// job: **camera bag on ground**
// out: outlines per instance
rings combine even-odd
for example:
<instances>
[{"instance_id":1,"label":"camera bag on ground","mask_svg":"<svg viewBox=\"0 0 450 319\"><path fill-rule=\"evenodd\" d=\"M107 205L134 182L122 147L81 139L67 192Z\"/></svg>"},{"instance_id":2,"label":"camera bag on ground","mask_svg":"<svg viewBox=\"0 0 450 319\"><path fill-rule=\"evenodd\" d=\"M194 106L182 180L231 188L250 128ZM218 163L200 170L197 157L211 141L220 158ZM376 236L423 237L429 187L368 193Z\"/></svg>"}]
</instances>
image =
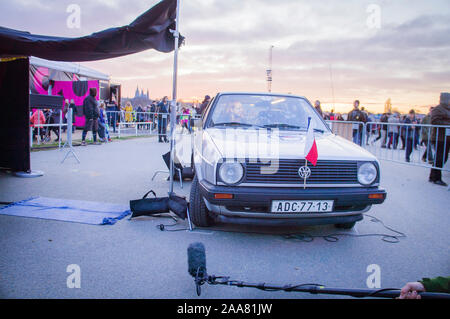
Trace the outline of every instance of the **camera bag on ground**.
<instances>
[{"instance_id":1,"label":"camera bag on ground","mask_svg":"<svg viewBox=\"0 0 450 319\"><path fill-rule=\"evenodd\" d=\"M188 202L187 202L185 197L177 196L177 195L173 193L169 195L169 202L168 200L169 209L179 217L184 220L187 216Z\"/></svg>"},{"instance_id":2,"label":"camera bag on ground","mask_svg":"<svg viewBox=\"0 0 450 319\"><path fill-rule=\"evenodd\" d=\"M134 200L130 200L130 210L132 211L132 215L130 218L141 216L158 214L165 213L169 213L169 197L162 197L158 198L153 190L151 190L145 194L142 199ZM147 198L149 193L152 193L156 198Z\"/></svg>"}]
</instances>

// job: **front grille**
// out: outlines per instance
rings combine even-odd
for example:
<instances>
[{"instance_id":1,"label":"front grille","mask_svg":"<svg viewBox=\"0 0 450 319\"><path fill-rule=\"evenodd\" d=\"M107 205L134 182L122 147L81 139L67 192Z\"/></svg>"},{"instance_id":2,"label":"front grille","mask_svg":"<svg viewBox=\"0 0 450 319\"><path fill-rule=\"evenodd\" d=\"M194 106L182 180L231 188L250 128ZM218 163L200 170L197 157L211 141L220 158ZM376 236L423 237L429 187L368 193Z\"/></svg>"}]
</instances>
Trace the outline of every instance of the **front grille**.
<instances>
[{"instance_id":1,"label":"front grille","mask_svg":"<svg viewBox=\"0 0 450 319\"><path fill-rule=\"evenodd\" d=\"M303 184L303 179L299 176L298 171L301 166L305 166L305 159L280 159L277 169L276 164L265 161L256 161L246 160L246 172L243 183L261 183L284 184ZM316 167L309 163L308 166L311 170L311 176L306 180L306 184L358 184L357 177L357 168L358 166L356 161L346 161L318 160ZM276 167L271 170L271 166Z\"/></svg>"}]
</instances>

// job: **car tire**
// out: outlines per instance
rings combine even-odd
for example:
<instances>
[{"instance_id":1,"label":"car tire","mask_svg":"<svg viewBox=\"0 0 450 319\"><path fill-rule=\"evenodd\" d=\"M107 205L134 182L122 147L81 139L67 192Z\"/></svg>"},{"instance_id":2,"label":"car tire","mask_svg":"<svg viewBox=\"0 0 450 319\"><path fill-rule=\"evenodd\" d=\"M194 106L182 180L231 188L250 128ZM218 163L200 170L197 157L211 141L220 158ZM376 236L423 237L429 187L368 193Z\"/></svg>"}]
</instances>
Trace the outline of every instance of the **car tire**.
<instances>
[{"instance_id":1,"label":"car tire","mask_svg":"<svg viewBox=\"0 0 450 319\"><path fill-rule=\"evenodd\" d=\"M355 226L356 222L350 222L352 223L347 223L335 224L335 227L339 229L351 229Z\"/></svg>"},{"instance_id":2,"label":"car tire","mask_svg":"<svg viewBox=\"0 0 450 319\"><path fill-rule=\"evenodd\" d=\"M199 184L197 176L195 175L191 185L190 196L190 216L194 224L199 227L206 227L210 226L214 223L212 219L208 214L208 210L202 197L199 190Z\"/></svg>"}]
</instances>

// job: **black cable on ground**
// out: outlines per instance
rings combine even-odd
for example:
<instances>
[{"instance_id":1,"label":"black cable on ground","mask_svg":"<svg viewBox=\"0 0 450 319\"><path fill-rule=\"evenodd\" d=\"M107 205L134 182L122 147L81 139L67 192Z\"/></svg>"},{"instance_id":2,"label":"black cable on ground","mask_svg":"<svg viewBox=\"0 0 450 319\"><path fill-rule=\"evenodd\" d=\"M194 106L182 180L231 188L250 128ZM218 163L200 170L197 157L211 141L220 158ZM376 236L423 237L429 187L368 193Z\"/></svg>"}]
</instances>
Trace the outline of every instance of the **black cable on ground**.
<instances>
[{"instance_id":1,"label":"black cable on ground","mask_svg":"<svg viewBox=\"0 0 450 319\"><path fill-rule=\"evenodd\" d=\"M190 230L187 228L171 229L167 229L168 227L172 227L178 225L178 223L173 223L175 224L162 224L156 225L156 228L162 231L176 232L177 231L183 231Z\"/></svg>"},{"instance_id":2,"label":"black cable on ground","mask_svg":"<svg viewBox=\"0 0 450 319\"><path fill-rule=\"evenodd\" d=\"M171 215L168 215L168 213L163 213L159 214L154 214L146 217L166 218L169 218L174 220L176 222L172 224L163 224L163 223L156 225L156 228L162 231L175 231L188 230L186 229L167 229L168 227L172 227L178 225L178 219ZM130 216L129 221L132 220L132 216Z\"/></svg>"},{"instance_id":3,"label":"black cable on ground","mask_svg":"<svg viewBox=\"0 0 450 319\"><path fill-rule=\"evenodd\" d=\"M386 229L396 234L371 233L367 234L359 234L337 233L333 233L325 235L313 235L306 233L297 233L284 235L283 237L287 239L291 239L298 240L304 242L312 242L316 238L322 238L326 241L331 242L336 242L339 240L339 236L356 237L381 237L381 241L382 240L389 243L398 243L401 238L406 238L405 234L392 228L387 226L379 219L373 216L368 214L363 215L369 217L371 222L379 223Z\"/></svg>"},{"instance_id":4,"label":"black cable on ground","mask_svg":"<svg viewBox=\"0 0 450 319\"><path fill-rule=\"evenodd\" d=\"M406 234L385 225L383 221L371 215L367 214L362 215L372 218L369 220L372 222L379 223L386 229L394 233L394 234L375 233L361 234L338 233L334 233L323 235L312 235L308 233L293 233L281 235L286 239L292 239L297 240L303 242L312 242L316 238L321 238L329 242L335 242L339 241L339 236L356 237L381 237L381 240L388 243L399 243L401 238L407 238ZM172 229L166 229L166 227L172 227L178 225L178 220L176 223L167 225L160 224L155 226L162 231L184 231L189 230L188 228ZM210 229L204 228L207 230L221 232L229 232L231 233L236 232L248 234L265 234L260 232L238 231L222 230L214 229ZM159 217L165 217L164 215Z\"/></svg>"},{"instance_id":5,"label":"black cable on ground","mask_svg":"<svg viewBox=\"0 0 450 319\"><path fill-rule=\"evenodd\" d=\"M188 230L187 228L173 229L168 229L171 227L178 225L178 218L177 220L174 216L168 215L157 214L155 215L151 215L151 217L162 218L169 218L174 220L175 222L176 223L168 224L163 224L163 223L156 225L156 228L162 231L167 231L172 232ZM131 220L131 217L128 219Z\"/></svg>"}]
</instances>

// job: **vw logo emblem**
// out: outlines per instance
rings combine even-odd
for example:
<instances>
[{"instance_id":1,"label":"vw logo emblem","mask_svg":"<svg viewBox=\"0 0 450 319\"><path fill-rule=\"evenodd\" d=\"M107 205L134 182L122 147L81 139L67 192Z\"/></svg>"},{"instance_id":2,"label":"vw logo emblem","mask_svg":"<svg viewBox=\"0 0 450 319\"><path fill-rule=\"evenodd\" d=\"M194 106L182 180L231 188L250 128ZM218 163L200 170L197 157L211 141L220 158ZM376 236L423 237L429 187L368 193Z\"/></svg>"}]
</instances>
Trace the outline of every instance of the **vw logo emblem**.
<instances>
[{"instance_id":1,"label":"vw logo emblem","mask_svg":"<svg viewBox=\"0 0 450 319\"><path fill-rule=\"evenodd\" d=\"M304 179L305 178L309 178L311 174L311 170L310 168L306 166L303 166L299 168L298 173L300 177Z\"/></svg>"}]
</instances>

